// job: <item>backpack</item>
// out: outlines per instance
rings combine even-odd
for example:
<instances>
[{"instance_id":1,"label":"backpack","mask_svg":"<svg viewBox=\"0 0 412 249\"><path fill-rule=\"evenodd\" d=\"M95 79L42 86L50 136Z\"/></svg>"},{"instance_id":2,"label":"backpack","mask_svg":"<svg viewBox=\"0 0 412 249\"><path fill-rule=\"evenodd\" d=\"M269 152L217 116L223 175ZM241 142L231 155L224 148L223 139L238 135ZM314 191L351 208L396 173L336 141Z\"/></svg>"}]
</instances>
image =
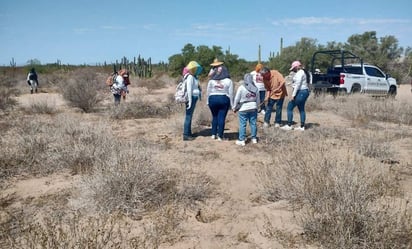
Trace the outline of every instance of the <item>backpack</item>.
<instances>
[{"instance_id":1,"label":"backpack","mask_svg":"<svg viewBox=\"0 0 412 249\"><path fill-rule=\"evenodd\" d=\"M116 73L114 73L107 77L106 81L106 85L109 86L111 86L115 83L117 75L117 71Z\"/></svg>"},{"instance_id":2,"label":"backpack","mask_svg":"<svg viewBox=\"0 0 412 249\"><path fill-rule=\"evenodd\" d=\"M305 69L303 69L304 72L306 76L306 83L309 84L310 84L311 79L311 75L309 71Z\"/></svg>"},{"instance_id":3,"label":"backpack","mask_svg":"<svg viewBox=\"0 0 412 249\"><path fill-rule=\"evenodd\" d=\"M176 88L175 95L175 99L176 103L187 103L188 101L188 96L186 86L186 81L188 74L186 75L180 79Z\"/></svg>"}]
</instances>

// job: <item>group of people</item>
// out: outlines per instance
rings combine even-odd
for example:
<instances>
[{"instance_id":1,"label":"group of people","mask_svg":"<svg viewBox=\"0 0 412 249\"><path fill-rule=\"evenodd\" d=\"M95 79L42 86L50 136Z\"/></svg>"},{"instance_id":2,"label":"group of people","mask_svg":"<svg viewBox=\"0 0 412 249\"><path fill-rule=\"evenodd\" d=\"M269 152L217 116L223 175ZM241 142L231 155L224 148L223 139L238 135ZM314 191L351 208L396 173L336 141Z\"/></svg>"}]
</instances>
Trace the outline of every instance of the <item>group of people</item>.
<instances>
[{"instance_id":1,"label":"group of people","mask_svg":"<svg viewBox=\"0 0 412 249\"><path fill-rule=\"evenodd\" d=\"M293 75L291 87L293 88L290 99L287 106L287 124L282 127L282 110L284 101L288 94L284 77L279 71L267 68L260 63L258 63L253 71L244 75L243 82L235 92L233 83L230 76L228 69L223 65L224 63L215 59L208 74L209 81L207 85L206 102L212 114L211 135L211 139L224 140L224 133L226 117L230 109L238 115L239 125L239 135L236 144L242 146L246 146L246 127L249 122L252 143L257 143L257 117L260 112L264 117L264 128L270 127L270 122L273 109L276 104L275 112L274 127L286 130L305 130L305 123L306 117L305 108L305 104L309 94L309 90L304 69L300 61L294 61L291 65L290 70ZM183 131L183 141L189 141L194 139L191 129L191 124L194 111L197 102L201 95L201 91L198 77L202 70L202 68L197 62L193 61L187 65L183 71L187 86L188 96L188 101L186 104L186 112ZM300 125L293 128L293 109L298 108L300 115Z\"/></svg>"}]
</instances>

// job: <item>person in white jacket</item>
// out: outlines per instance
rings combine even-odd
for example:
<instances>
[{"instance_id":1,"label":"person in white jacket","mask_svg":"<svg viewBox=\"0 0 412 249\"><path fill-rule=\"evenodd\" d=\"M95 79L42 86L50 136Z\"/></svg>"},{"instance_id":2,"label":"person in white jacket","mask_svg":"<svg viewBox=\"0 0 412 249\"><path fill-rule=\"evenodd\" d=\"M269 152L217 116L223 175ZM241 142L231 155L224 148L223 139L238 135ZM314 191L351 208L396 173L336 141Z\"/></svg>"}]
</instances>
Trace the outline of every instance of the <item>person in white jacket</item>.
<instances>
[{"instance_id":1,"label":"person in white jacket","mask_svg":"<svg viewBox=\"0 0 412 249\"><path fill-rule=\"evenodd\" d=\"M239 86L235 95L234 102L232 107L233 111L238 113L239 123L239 136L236 145L245 146L246 142L246 131L247 123L249 122L251 133L252 143L257 143L257 117L258 109L261 99L260 101L259 89L255 85L253 81L253 77L250 73L244 75L244 80L243 84Z\"/></svg>"},{"instance_id":2,"label":"person in white jacket","mask_svg":"<svg viewBox=\"0 0 412 249\"><path fill-rule=\"evenodd\" d=\"M309 96L309 90L307 82L307 77L302 65L300 61L294 61L291 65L290 71L296 72L294 73L292 85L293 88L292 97L287 106L287 125L280 127L285 130L295 130L304 131L305 129L306 114L305 109L305 104ZM293 111L296 106L299 110L300 118L300 127L292 127L293 121Z\"/></svg>"},{"instance_id":3,"label":"person in white jacket","mask_svg":"<svg viewBox=\"0 0 412 249\"><path fill-rule=\"evenodd\" d=\"M212 115L211 134L212 139L216 139L219 141L225 140L224 137L225 123L227 114L233 104L233 83L230 77L228 69L224 66L220 66L221 69L214 74L212 76L208 83L207 88L207 104L209 107Z\"/></svg>"}]
</instances>

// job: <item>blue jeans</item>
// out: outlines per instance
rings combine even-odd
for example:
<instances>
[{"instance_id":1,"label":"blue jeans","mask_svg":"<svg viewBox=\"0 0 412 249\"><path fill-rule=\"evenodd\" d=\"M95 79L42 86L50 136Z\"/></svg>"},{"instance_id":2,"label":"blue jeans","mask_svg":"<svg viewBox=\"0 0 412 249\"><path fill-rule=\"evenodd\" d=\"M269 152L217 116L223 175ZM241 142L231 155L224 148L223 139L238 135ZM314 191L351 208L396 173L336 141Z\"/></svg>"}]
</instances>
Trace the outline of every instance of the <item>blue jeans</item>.
<instances>
[{"instance_id":1,"label":"blue jeans","mask_svg":"<svg viewBox=\"0 0 412 249\"><path fill-rule=\"evenodd\" d=\"M114 101L115 105L119 105L121 100L121 95L119 94L113 94L114 98Z\"/></svg>"},{"instance_id":2,"label":"blue jeans","mask_svg":"<svg viewBox=\"0 0 412 249\"><path fill-rule=\"evenodd\" d=\"M284 98L278 99L273 99L269 98L264 119L265 124L266 123L270 123L271 116L273 109L274 104L276 104L276 108L275 123L281 124L282 112Z\"/></svg>"},{"instance_id":3,"label":"blue jeans","mask_svg":"<svg viewBox=\"0 0 412 249\"><path fill-rule=\"evenodd\" d=\"M243 142L246 138L246 132L247 122L249 121L251 131L251 135L252 139L257 138L257 110L253 111L243 112L238 112L239 124L239 140Z\"/></svg>"},{"instance_id":4,"label":"blue jeans","mask_svg":"<svg viewBox=\"0 0 412 249\"><path fill-rule=\"evenodd\" d=\"M185 105L186 107L186 113L184 123L183 132L183 136L186 137L190 137L192 136L192 132L191 128L193 115L194 111L198 98L198 96L192 96L192 103L190 109L187 109L187 104Z\"/></svg>"},{"instance_id":5,"label":"blue jeans","mask_svg":"<svg viewBox=\"0 0 412 249\"><path fill-rule=\"evenodd\" d=\"M223 135L225 127L225 122L227 114L231 104L230 103L230 98L225 95L211 95L208 100L210 109L212 114L212 126L211 131L212 135L216 135L221 138L223 138Z\"/></svg>"},{"instance_id":6,"label":"blue jeans","mask_svg":"<svg viewBox=\"0 0 412 249\"><path fill-rule=\"evenodd\" d=\"M304 127L306 118L305 108L305 104L309 95L309 91L306 89L304 90L298 90L294 100L290 100L287 107L287 116L288 122L286 123L291 126L293 122L293 110L297 105L300 115L301 128L302 127Z\"/></svg>"},{"instance_id":7,"label":"blue jeans","mask_svg":"<svg viewBox=\"0 0 412 249\"><path fill-rule=\"evenodd\" d=\"M266 111L266 107L264 102L266 93L266 91L259 91L260 103L260 108L258 108L260 112L262 110L265 111Z\"/></svg>"}]
</instances>

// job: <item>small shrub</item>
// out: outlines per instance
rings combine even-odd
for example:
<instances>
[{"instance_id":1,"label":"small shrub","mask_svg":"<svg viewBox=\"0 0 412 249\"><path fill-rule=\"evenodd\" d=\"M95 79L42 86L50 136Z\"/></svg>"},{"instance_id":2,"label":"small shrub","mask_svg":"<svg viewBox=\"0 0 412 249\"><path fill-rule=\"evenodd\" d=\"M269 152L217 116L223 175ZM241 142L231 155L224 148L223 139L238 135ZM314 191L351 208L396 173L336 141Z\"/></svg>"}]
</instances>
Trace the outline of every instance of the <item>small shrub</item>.
<instances>
[{"instance_id":1,"label":"small shrub","mask_svg":"<svg viewBox=\"0 0 412 249\"><path fill-rule=\"evenodd\" d=\"M98 91L102 89L103 85L98 79L98 74L90 69L85 68L76 70L66 84L62 84L62 94L64 98L68 101L71 106L77 107L81 109L87 113L92 112L103 99L102 94Z\"/></svg>"},{"instance_id":2,"label":"small shrub","mask_svg":"<svg viewBox=\"0 0 412 249\"><path fill-rule=\"evenodd\" d=\"M112 119L132 119L155 118L166 118L178 111L178 105L172 102L167 103L160 106L158 106L152 102L139 100L140 99L124 103L119 106L113 108L110 115Z\"/></svg>"},{"instance_id":3,"label":"small shrub","mask_svg":"<svg viewBox=\"0 0 412 249\"><path fill-rule=\"evenodd\" d=\"M410 216L405 209L397 205L387 205L383 203L393 203L390 196L400 193L396 180L381 166L361 157L353 156L340 156L325 144L310 145L305 147L295 144L293 153L286 153L281 157L275 157L258 175L268 200L275 201L282 199L290 201L296 209L302 208L300 216L307 238L320 244L325 248L408 248L412 242L411 230L412 224ZM281 147L278 151L286 151ZM299 155L298 161L295 155Z\"/></svg>"},{"instance_id":4,"label":"small shrub","mask_svg":"<svg viewBox=\"0 0 412 249\"><path fill-rule=\"evenodd\" d=\"M1 87L0 92L0 110L6 111L11 109L17 105L17 100L14 98L13 97L17 94L17 90L3 87Z\"/></svg>"},{"instance_id":5,"label":"small shrub","mask_svg":"<svg viewBox=\"0 0 412 249\"><path fill-rule=\"evenodd\" d=\"M39 114L55 114L57 111L56 107L56 103L47 99L43 99L45 100L41 100L32 102L28 108L25 108L26 113Z\"/></svg>"}]
</instances>

